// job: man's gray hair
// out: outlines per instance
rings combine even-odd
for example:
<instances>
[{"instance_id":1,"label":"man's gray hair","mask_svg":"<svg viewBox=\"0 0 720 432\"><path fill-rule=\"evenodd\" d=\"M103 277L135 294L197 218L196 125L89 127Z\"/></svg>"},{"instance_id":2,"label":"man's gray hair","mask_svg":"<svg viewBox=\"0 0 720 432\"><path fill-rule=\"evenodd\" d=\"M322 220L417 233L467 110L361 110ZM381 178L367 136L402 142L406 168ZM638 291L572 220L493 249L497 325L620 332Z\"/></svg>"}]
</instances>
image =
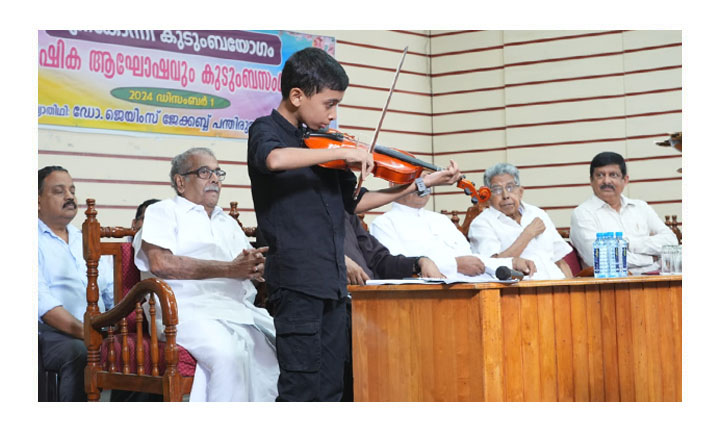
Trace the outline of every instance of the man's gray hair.
<instances>
[{"instance_id":1,"label":"man's gray hair","mask_svg":"<svg viewBox=\"0 0 720 432\"><path fill-rule=\"evenodd\" d=\"M179 194L175 180L175 175L185 173L189 171L192 168L191 157L197 154L205 154L217 159L214 154L209 148L201 147L194 147L174 157L171 163L171 169L170 173L171 185L175 191Z\"/></svg>"},{"instance_id":2,"label":"man's gray hair","mask_svg":"<svg viewBox=\"0 0 720 432\"><path fill-rule=\"evenodd\" d=\"M519 173L517 167L508 163L502 162L494 165L485 171L484 178L484 182L485 186L490 187L491 185L491 181L495 176L504 174L508 174L514 177L515 183L520 186Z\"/></svg>"}]
</instances>

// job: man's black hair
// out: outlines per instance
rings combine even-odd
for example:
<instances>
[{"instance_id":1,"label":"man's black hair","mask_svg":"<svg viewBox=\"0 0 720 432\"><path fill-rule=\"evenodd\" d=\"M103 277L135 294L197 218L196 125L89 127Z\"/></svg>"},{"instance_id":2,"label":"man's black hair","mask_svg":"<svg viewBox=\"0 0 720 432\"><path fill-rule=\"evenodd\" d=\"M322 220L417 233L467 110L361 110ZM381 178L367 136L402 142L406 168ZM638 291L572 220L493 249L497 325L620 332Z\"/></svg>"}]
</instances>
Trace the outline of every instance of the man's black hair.
<instances>
[{"instance_id":1,"label":"man's black hair","mask_svg":"<svg viewBox=\"0 0 720 432\"><path fill-rule=\"evenodd\" d=\"M594 169L597 168L615 164L619 165L623 177L627 176L627 171L626 164L624 158L620 154L613 152L603 152L596 155L592 160L590 166L590 175L592 179L594 173Z\"/></svg>"},{"instance_id":2,"label":"man's black hair","mask_svg":"<svg viewBox=\"0 0 720 432\"><path fill-rule=\"evenodd\" d=\"M159 199L148 199L139 205L136 211L135 218L135 220L139 220L142 217L144 217L144 213L146 208L150 205L160 201Z\"/></svg>"},{"instance_id":3,"label":"man's black hair","mask_svg":"<svg viewBox=\"0 0 720 432\"><path fill-rule=\"evenodd\" d=\"M283 68L281 80L282 99L288 99L291 88L299 88L309 97L325 89L340 91L345 91L349 84L349 79L344 69L335 59L322 49L309 47L296 52L289 57Z\"/></svg>"},{"instance_id":4,"label":"man's black hair","mask_svg":"<svg viewBox=\"0 0 720 432\"><path fill-rule=\"evenodd\" d=\"M56 171L62 171L67 173L68 171L64 168L60 166L46 166L38 171L38 195L41 195L43 191L44 183L45 178L53 172Z\"/></svg>"}]
</instances>

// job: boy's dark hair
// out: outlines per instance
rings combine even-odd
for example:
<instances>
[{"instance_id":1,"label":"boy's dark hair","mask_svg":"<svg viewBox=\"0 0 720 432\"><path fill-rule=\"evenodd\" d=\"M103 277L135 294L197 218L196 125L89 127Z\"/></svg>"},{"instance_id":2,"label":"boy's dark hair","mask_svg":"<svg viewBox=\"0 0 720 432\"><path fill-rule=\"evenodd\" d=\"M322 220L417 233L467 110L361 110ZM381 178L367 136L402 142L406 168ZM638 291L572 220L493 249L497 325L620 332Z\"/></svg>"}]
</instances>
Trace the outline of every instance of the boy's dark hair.
<instances>
[{"instance_id":1,"label":"boy's dark hair","mask_svg":"<svg viewBox=\"0 0 720 432\"><path fill-rule=\"evenodd\" d=\"M296 52L289 57L283 68L281 80L282 99L288 99L291 88L299 88L309 97L325 89L340 91L345 91L349 84L349 79L343 67L331 56L322 49L309 47Z\"/></svg>"},{"instance_id":2,"label":"boy's dark hair","mask_svg":"<svg viewBox=\"0 0 720 432\"><path fill-rule=\"evenodd\" d=\"M159 199L148 199L139 205L136 211L135 218L136 220L141 218L144 214L146 208L150 205L160 201Z\"/></svg>"},{"instance_id":3,"label":"boy's dark hair","mask_svg":"<svg viewBox=\"0 0 720 432\"><path fill-rule=\"evenodd\" d=\"M64 168L60 166L46 166L38 171L38 195L41 195L44 187L44 181L46 177L55 171L62 171L67 173L68 171Z\"/></svg>"},{"instance_id":4,"label":"boy's dark hair","mask_svg":"<svg viewBox=\"0 0 720 432\"><path fill-rule=\"evenodd\" d=\"M590 166L590 176L592 177L594 173L595 168L603 167L609 165L615 164L619 165L623 177L627 176L627 171L626 164L624 158L620 154L612 152L603 152L596 155L592 160Z\"/></svg>"}]
</instances>

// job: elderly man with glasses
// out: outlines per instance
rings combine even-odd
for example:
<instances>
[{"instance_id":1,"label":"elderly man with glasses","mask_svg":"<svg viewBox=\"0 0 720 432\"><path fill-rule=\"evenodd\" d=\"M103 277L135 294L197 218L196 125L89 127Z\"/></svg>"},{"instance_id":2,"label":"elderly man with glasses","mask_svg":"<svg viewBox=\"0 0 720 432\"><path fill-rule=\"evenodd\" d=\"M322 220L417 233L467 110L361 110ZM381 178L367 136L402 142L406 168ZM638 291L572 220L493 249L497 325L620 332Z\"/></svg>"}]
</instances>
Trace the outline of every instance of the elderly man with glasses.
<instances>
[{"instance_id":1,"label":"elderly man with glasses","mask_svg":"<svg viewBox=\"0 0 720 432\"><path fill-rule=\"evenodd\" d=\"M255 307L253 303L257 292L251 280L262 281L266 248L253 249L239 225L217 205L225 174L211 150L204 148L193 148L173 158L170 179L177 196L146 207L143 226L134 239L136 265L142 271L148 271L165 280L173 288L178 306L177 342L189 351L198 362L190 396L190 401L274 401L277 395L277 381L279 370L275 348L275 331L272 319L266 310Z\"/></svg>"},{"instance_id":2,"label":"elderly man with glasses","mask_svg":"<svg viewBox=\"0 0 720 432\"><path fill-rule=\"evenodd\" d=\"M446 278L468 280L468 277L475 277L478 281L492 278L500 266L508 267L532 276L536 269L533 263L520 257L493 258L488 255L474 254L466 238L445 215L424 209L430 198L431 189L423 186L418 192L406 195L392 203L391 210L375 218L370 227L370 233L394 255L428 257L435 263L438 269Z\"/></svg>"},{"instance_id":3,"label":"elderly man with glasses","mask_svg":"<svg viewBox=\"0 0 720 432\"><path fill-rule=\"evenodd\" d=\"M658 261L663 245L678 245L677 236L662 221L654 210L644 201L625 197L622 192L629 181L625 160L620 154L612 152L603 152L596 155L590 163L590 180L594 194L574 210L571 217L570 237L573 244L577 249L585 265L591 265L593 261L593 249L592 244L598 232L621 232L628 243L627 261L629 274L640 274L659 270Z\"/></svg>"},{"instance_id":4,"label":"elderly man with glasses","mask_svg":"<svg viewBox=\"0 0 720 432\"><path fill-rule=\"evenodd\" d=\"M573 250L559 234L547 213L539 208L522 201L523 189L520 183L518 168L508 163L499 163L486 170L484 177L484 184L491 189L490 207L474 219L469 229L468 236L474 253L500 258L509 257L520 257L533 261L537 269L532 279L560 279L572 277L572 272L563 257Z\"/></svg>"}]
</instances>

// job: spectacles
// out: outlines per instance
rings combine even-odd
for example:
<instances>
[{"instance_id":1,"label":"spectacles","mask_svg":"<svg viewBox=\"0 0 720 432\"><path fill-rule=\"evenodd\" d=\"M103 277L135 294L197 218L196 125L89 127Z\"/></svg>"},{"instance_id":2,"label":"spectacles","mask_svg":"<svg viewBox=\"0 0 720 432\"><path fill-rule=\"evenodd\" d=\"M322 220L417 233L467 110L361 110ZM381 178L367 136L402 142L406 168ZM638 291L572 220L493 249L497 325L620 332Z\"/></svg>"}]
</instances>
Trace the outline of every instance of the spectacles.
<instances>
[{"instance_id":1,"label":"spectacles","mask_svg":"<svg viewBox=\"0 0 720 432\"><path fill-rule=\"evenodd\" d=\"M180 175L185 176L192 174L196 174L200 179L206 179L210 178L211 174L214 173L219 181L223 181L227 173L223 170L218 168L214 170L204 166L196 170L190 171Z\"/></svg>"},{"instance_id":2,"label":"spectacles","mask_svg":"<svg viewBox=\"0 0 720 432\"><path fill-rule=\"evenodd\" d=\"M619 180L622 178L622 174L617 172L613 172L606 174L598 172L594 172L593 176L596 180L600 180L607 176L608 177L613 180Z\"/></svg>"},{"instance_id":3,"label":"spectacles","mask_svg":"<svg viewBox=\"0 0 720 432\"><path fill-rule=\"evenodd\" d=\"M504 186L505 187L498 185L490 187L492 194L497 195L501 195L504 189L507 193L511 193L521 186L514 183L509 183Z\"/></svg>"}]
</instances>

